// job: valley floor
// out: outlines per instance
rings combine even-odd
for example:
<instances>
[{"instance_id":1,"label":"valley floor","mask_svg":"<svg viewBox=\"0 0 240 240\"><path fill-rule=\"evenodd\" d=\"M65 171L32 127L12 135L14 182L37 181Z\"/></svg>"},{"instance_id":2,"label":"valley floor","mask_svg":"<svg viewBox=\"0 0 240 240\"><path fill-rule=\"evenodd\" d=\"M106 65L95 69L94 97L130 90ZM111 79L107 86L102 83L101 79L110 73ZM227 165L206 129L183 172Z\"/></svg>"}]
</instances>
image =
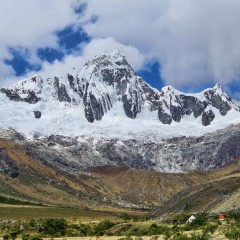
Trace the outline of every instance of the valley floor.
<instances>
[{"instance_id":1,"label":"valley floor","mask_svg":"<svg viewBox=\"0 0 240 240\"><path fill-rule=\"evenodd\" d=\"M190 225L185 222L191 214L170 214L159 217L149 217L144 211L127 211L119 210L114 212L106 211L98 211L83 209L73 209L69 208L21 206L18 205L14 206L0 204L0 237L4 237L4 239L25 240L111 240L207 240L240 239L240 215L238 211L233 211L226 213L224 222L219 222L217 214L211 214L203 213L195 214L196 218ZM17 237L13 238L15 233ZM233 235L238 238L232 238Z\"/></svg>"}]
</instances>

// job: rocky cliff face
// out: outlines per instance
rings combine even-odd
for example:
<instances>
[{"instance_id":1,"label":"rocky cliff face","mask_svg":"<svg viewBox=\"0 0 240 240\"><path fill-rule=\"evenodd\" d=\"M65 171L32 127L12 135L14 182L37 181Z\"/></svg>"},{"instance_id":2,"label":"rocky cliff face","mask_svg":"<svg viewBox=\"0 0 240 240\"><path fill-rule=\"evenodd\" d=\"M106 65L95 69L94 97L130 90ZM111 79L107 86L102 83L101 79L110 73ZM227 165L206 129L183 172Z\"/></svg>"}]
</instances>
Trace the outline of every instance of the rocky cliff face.
<instances>
[{"instance_id":1,"label":"rocky cliff face","mask_svg":"<svg viewBox=\"0 0 240 240\"><path fill-rule=\"evenodd\" d=\"M193 170L208 170L218 168L240 157L240 125L235 125L219 131L199 137L178 137L164 140L161 142L154 142L135 139L122 141L115 139L100 139L98 140L85 136L83 141L80 142L73 138L58 136L51 136L45 139L40 139L32 141L28 141L18 137L18 141L14 136L10 137L8 133L6 138L9 138L18 143L20 148L28 155L42 162L47 165L63 171L74 173L89 167L104 166L126 166L138 169L153 170L161 172L187 172Z\"/></svg>"},{"instance_id":2,"label":"rocky cliff face","mask_svg":"<svg viewBox=\"0 0 240 240\"><path fill-rule=\"evenodd\" d=\"M218 113L222 116L224 116L232 109L239 111L239 104L234 100L229 97L225 92L220 84L216 84L214 88L206 90L200 93L196 94L184 94L180 92L169 86L163 88L160 94L161 104L158 110L158 115L160 120L165 124L170 124L174 121L179 123L183 117L187 115L192 115L196 118L201 118L201 122L204 127L211 124L215 117L215 114Z\"/></svg>"},{"instance_id":3,"label":"rocky cliff face","mask_svg":"<svg viewBox=\"0 0 240 240\"><path fill-rule=\"evenodd\" d=\"M93 59L88 61L82 68L74 73L59 77L44 79L38 76L20 82L8 88L2 88L0 91L12 101L25 102L31 105L43 103L46 105L59 105L63 104L70 108L83 109L85 117L88 122L105 121L102 119L115 105L120 104L124 112L126 117L133 119L140 117L143 118L146 112L152 113L152 120L158 118L161 123L170 125L174 122L178 123L187 116L191 115L196 119L201 119L201 124L204 126L210 125L217 115L222 116L227 115L230 110L239 111L239 104L225 93L222 87L218 83L214 88L206 90L198 94L185 94L180 92L169 86L165 87L160 91L152 88L140 78L136 75L124 56L115 51L115 52L105 55L98 56ZM39 111L38 116L41 116L41 110L36 108L34 112Z\"/></svg>"}]
</instances>

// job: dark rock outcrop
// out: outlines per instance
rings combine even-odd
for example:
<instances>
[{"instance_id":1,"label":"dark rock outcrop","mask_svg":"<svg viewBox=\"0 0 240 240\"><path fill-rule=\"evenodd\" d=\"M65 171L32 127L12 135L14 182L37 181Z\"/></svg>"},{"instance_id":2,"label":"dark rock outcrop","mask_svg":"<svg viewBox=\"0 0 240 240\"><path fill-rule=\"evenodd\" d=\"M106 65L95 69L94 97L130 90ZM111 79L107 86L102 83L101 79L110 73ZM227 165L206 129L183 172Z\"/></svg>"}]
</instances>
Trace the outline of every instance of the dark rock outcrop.
<instances>
[{"instance_id":1,"label":"dark rock outcrop","mask_svg":"<svg viewBox=\"0 0 240 240\"><path fill-rule=\"evenodd\" d=\"M182 104L183 114L189 115L193 113L193 114L195 118L199 117L203 112L207 105L203 103L198 99L196 97L190 96L180 95L180 97Z\"/></svg>"},{"instance_id":2,"label":"dark rock outcrop","mask_svg":"<svg viewBox=\"0 0 240 240\"><path fill-rule=\"evenodd\" d=\"M5 174L13 178L17 177L19 174L19 169L17 165L14 160L13 160L9 157L7 152L5 148L1 148L0 146L0 172Z\"/></svg>"},{"instance_id":3,"label":"dark rock outcrop","mask_svg":"<svg viewBox=\"0 0 240 240\"><path fill-rule=\"evenodd\" d=\"M71 100L71 99L68 94L66 90L66 89L65 85L61 83L60 85L59 83L59 79L56 77L55 76L54 82L54 86L56 89L57 95L60 102L69 102L70 104Z\"/></svg>"},{"instance_id":4,"label":"dark rock outcrop","mask_svg":"<svg viewBox=\"0 0 240 240\"><path fill-rule=\"evenodd\" d=\"M160 107L158 109L158 119L164 124L168 124L170 125L172 121L172 118L170 114L166 113L162 107L162 105L160 105Z\"/></svg>"},{"instance_id":5,"label":"dark rock outcrop","mask_svg":"<svg viewBox=\"0 0 240 240\"><path fill-rule=\"evenodd\" d=\"M205 111L202 115L202 125L205 126L210 125L214 118L215 118L215 114L211 111L213 110L208 110L210 111Z\"/></svg>"},{"instance_id":6,"label":"dark rock outcrop","mask_svg":"<svg viewBox=\"0 0 240 240\"><path fill-rule=\"evenodd\" d=\"M35 111L33 112L35 117L36 118L38 119L41 118L41 112L39 111Z\"/></svg>"},{"instance_id":7,"label":"dark rock outcrop","mask_svg":"<svg viewBox=\"0 0 240 240\"><path fill-rule=\"evenodd\" d=\"M24 92L27 94L28 94L27 97L22 98L17 92L17 90L7 89L4 88L0 89L1 92L5 93L8 98L13 101L18 101L27 102L31 104L34 104L36 103L41 99L36 96L35 92L34 92L30 90Z\"/></svg>"}]
</instances>

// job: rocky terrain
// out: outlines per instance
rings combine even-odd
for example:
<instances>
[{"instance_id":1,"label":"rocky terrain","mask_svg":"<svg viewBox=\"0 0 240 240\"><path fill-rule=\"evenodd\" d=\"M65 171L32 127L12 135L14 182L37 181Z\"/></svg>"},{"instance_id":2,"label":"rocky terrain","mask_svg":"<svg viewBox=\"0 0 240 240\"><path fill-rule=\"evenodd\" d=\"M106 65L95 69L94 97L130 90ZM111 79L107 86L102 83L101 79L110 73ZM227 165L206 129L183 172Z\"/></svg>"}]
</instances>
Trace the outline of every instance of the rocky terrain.
<instances>
[{"instance_id":1,"label":"rocky terrain","mask_svg":"<svg viewBox=\"0 0 240 240\"><path fill-rule=\"evenodd\" d=\"M154 215L158 215L183 212L187 213L200 212L224 212L240 209L240 163L239 159L215 171L207 172L211 175L211 179L203 183L200 183L191 187L189 187L181 191L174 195L165 202L158 208L154 210L151 214Z\"/></svg>"},{"instance_id":2,"label":"rocky terrain","mask_svg":"<svg viewBox=\"0 0 240 240\"><path fill-rule=\"evenodd\" d=\"M123 141L116 139L102 139L98 140L87 136L83 137L83 141L80 142L73 138L60 136L52 136L42 139L28 140L19 134L13 131L1 131L1 137L16 143L20 149L29 156L39 160L41 162L62 171L73 173L73 174L89 167L106 166L125 166L138 169L148 170L152 170L160 172L186 172L196 170L208 170L218 168L240 157L240 125L233 125L222 130L199 137L179 137L163 140L160 142L154 142L131 139Z\"/></svg>"},{"instance_id":3,"label":"rocky terrain","mask_svg":"<svg viewBox=\"0 0 240 240\"><path fill-rule=\"evenodd\" d=\"M95 166L82 169L77 164L73 164L62 157L58 159L54 152L49 150L46 155L41 155L47 148L47 141L38 145L24 145L25 140L20 135L13 131L1 131L0 150L0 196L49 205L79 207L86 207L94 209L108 207L142 208L150 210L155 208L160 205L162 206L153 212L154 216L165 213L184 211L200 211L204 209L207 211L220 211L223 209L230 210L235 207L239 207L239 162L234 160L219 168L208 171L192 171L184 173L165 173L149 170L134 169L127 166ZM65 140L65 147L69 147L70 143ZM33 151L40 147L41 151Z\"/></svg>"},{"instance_id":4,"label":"rocky terrain","mask_svg":"<svg viewBox=\"0 0 240 240\"><path fill-rule=\"evenodd\" d=\"M66 163L64 171L59 169L62 165L56 162L54 166L50 163L46 161L40 161L28 155L22 150L22 146L17 143L13 143L9 140L0 140L0 196L49 205L78 207L99 208L108 206L117 207L140 208L152 209L160 204L177 192L195 184L206 181L209 177L202 178L202 174L176 174L139 170L126 167L94 167L88 168L83 171L79 171L72 174L68 169Z\"/></svg>"}]
</instances>

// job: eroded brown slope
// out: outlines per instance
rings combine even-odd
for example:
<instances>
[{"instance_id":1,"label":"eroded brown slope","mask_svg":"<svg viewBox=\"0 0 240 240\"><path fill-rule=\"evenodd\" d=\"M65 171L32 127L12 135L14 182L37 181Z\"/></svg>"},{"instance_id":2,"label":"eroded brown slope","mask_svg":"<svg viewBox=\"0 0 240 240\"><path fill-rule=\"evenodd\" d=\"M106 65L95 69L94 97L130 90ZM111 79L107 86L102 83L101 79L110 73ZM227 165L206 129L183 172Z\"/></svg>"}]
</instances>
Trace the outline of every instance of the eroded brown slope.
<instances>
[{"instance_id":1,"label":"eroded brown slope","mask_svg":"<svg viewBox=\"0 0 240 240\"><path fill-rule=\"evenodd\" d=\"M167 213L188 212L197 212L201 211L218 212L222 212L240 208L240 161L237 160L219 169L214 171L209 171L208 174L211 180L201 184L190 187L178 193L171 198L165 202L157 209L151 214L155 215L159 215Z\"/></svg>"},{"instance_id":2,"label":"eroded brown slope","mask_svg":"<svg viewBox=\"0 0 240 240\"><path fill-rule=\"evenodd\" d=\"M29 200L46 204L66 206L82 206L94 207L104 205L131 207L155 207L165 201L176 193L190 186L209 180L208 174L201 173L181 174L174 174L160 173L149 171L138 170L125 167L98 167L89 169L85 172L80 172L76 175L72 175L55 169L25 154L18 146L9 141L0 140L0 144L1 174L0 172L1 186L1 194L5 196Z\"/></svg>"}]
</instances>

